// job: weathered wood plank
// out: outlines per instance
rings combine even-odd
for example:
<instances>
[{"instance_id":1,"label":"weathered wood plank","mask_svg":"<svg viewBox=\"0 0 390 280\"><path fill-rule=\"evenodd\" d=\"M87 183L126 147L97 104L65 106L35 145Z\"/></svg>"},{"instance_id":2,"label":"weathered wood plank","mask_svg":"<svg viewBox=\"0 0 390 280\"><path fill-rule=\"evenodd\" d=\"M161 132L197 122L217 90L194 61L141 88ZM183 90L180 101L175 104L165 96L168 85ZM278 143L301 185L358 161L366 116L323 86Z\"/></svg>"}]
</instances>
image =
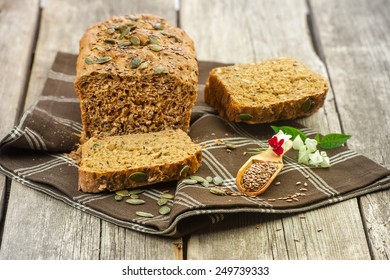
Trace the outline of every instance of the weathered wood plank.
<instances>
[{"instance_id":1,"label":"weathered wood plank","mask_svg":"<svg viewBox=\"0 0 390 280\"><path fill-rule=\"evenodd\" d=\"M365 155L375 161L389 168L390 164L390 147L389 143L390 117L388 105L390 88L390 20L389 16L390 10L389 2L384 0L364 1L327 1L311 1L330 75L335 93L338 110L345 133L353 135L348 144L351 148ZM389 221L390 206L388 202L390 191L378 192L361 198L361 208L365 221L367 233L370 241L372 253L375 259L390 259L390 234Z\"/></svg>"},{"instance_id":2,"label":"weathered wood plank","mask_svg":"<svg viewBox=\"0 0 390 280\"><path fill-rule=\"evenodd\" d=\"M356 215L357 200L353 199L323 209L295 215L272 215L268 214L256 215L241 214L228 224L218 225L204 232L191 236L188 244L187 255L188 259L274 259L283 260L288 259L307 260L320 259L369 259L368 246L355 246L351 245L351 239L360 244L365 243L365 239L356 235L355 231L363 232L363 226L360 220L353 220Z\"/></svg>"},{"instance_id":3,"label":"weathered wood plank","mask_svg":"<svg viewBox=\"0 0 390 280\"><path fill-rule=\"evenodd\" d=\"M18 113L22 109L18 108L20 100L24 96L26 83L28 81L32 54L32 48L34 43L35 31L38 22L39 10L39 1L27 1L29 0L19 1L5 0L0 3L0 30L1 34L17 34L12 40L0 39L0 62L3 70L0 76L0 97L8 102L0 102L0 119L1 123L0 130L0 138L3 138L10 130L13 126Z\"/></svg>"},{"instance_id":4,"label":"weathered wood plank","mask_svg":"<svg viewBox=\"0 0 390 280\"><path fill-rule=\"evenodd\" d=\"M39 0L31 1L28 0L22 1L3 0L0 4L0 34L18 34L11 40L0 39L0 63L2 70L0 77L0 99L4 102L0 102L0 140L11 130L20 111L19 104L25 93L25 86L28 81L34 40L35 30L37 26L39 13ZM3 213L6 202L5 201L6 194L5 177L0 174L0 222L3 218Z\"/></svg>"},{"instance_id":5,"label":"weathered wood plank","mask_svg":"<svg viewBox=\"0 0 390 280\"><path fill-rule=\"evenodd\" d=\"M180 21L184 29L188 31L195 41L198 59L240 63L255 61L276 56L291 56L303 61L313 69L327 76L326 69L314 51L311 40L309 27L306 20L308 12L306 1L265 1L249 0L244 2L235 0L215 1L190 1L182 0L181 4ZM189 259L198 259L207 258L216 259L234 258L283 259L287 258L296 259L366 259L370 257L356 200L351 200L329 207L323 208L305 213L306 219L310 222L310 226L303 226L299 215L263 222L259 233L253 238L247 238L253 235L253 225L245 226L248 221L244 221L240 228L228 230L228 232L211 232L191 236L188 243L187 250ZM323 133L337 132L341 130L334 102L333 92L330 90L324 108L311 117L303 119L303 123ZM275 226L284 225L283 238L275 234ZM314 225L320 225L325 229L319 234L313 234ZM242 250L238 253L234 248L257 248L257 253L252 250ZM294 236L301 237L298 246L294 240ZM348 221L352 229L346 229L344 221ZM339 249L347 247L352 249L345 251ZM322 252L318 252L318 248L327 249ZM220 248L229 244L227 250ZM236 238L230 238L233 231ZM350 239L356 240L351 245ZM211 246L204 246L204 244L214 244Z\"/></svg>"},{"instance_id":6,"label":"weathered wood plank","mask_svg":"<svg viewBox=\"0 0 390 280\"><path fill-rule=\"evenodd\" d=\"M180 239L171 239L147 235L143 233L134 232L120 227L113 226L106 222L102 222L102 234L101 259L113 260L120 259L147 259L151 260L156 259L183 259L182 242Z\"/></svg>"},{"instance_id":7,"label":"weathered wood plank","mask_svg":"<svg viewBox=\"0 0 390 280\"><path fill-rule=\"evenodd\" d=\"M139 259L148 258L155 259L182 258L181 250L177 250L181 241L177 240L178 246L173 245L173 240L152 237L123 229L68 206L48 196L27 188L17 183L12 182L9 205L0 255L1 259L117 259L130 258ZM30 84L26 101L26 108L32 104L38 97L43 87L46 78L57 51L77 53L81 35L89 25L112 15L121 15L141 12L152 13L166 18L172 22L176 23L176 14L173 1L167 0L130 1L126 0L118 1L73 1L46 0L43 9L40 30Z\"/></svg>"},{"instance_id":8,"label":"weathered wood plank","mask_svg":"<svg viewBox=\"0 0 390 280\"><path fill-rule=\"evenodd\" d=\"M12 184L12 185L3 237L2 247L0 253L0 259L98 259L99 255L100 220L84 213L76 210L46 195L25 187L19 184Z\"/></svg>"}]
</instances>

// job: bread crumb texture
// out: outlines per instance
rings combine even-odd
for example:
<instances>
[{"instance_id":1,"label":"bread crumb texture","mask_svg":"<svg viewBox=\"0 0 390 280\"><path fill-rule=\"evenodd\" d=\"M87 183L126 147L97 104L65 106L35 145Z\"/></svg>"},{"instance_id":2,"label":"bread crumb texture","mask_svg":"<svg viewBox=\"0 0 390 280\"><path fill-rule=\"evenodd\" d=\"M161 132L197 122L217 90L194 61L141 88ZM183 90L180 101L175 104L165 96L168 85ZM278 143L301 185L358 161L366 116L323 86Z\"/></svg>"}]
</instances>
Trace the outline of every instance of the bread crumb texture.
<instances>
[{"instance_id":1,"label":"bread crumb texture","mask_svg":"<svg viewBox=\"0 0 390 280\"><path fill-rule=\"evenodd\" d=\"M82 157L79 170L79 190L87 192L100 192L106 190L115 190L132 188L167 181L176 180L193 173L197 171L201 164L201 149L199 145L193 143L189 136L179 128L178 130L167 130L156 132L131 134L120 136L112 136L101 138L92 137L81 146Z\"/></svg>"},{"instance_id":2,"label":"bread crumb texture","mask_svg":"<svg viewBox=\"0 0 390 280\"><path fill-rule=\"evenodd\" d=\"M152 15L142 14L129 16L116 16L97 23L87 29L80 41L80 49L76 70L75 90L80 100L81 115L83 127L83 133L82 142L91 137L121 135L131 133L154 132L166 129L181 129L186 131L189 127L191 111L197 97L198 67L193 42L187 34L182 30L169 24L166 20Z\"/></svg>"},{"instance_id":3,"label":"bread crumb texture","mask_svg":"<svg viewBox=\"0 0 390 280\"><path fill-rule=\"evenodd\" d=\"M311 115L323 105L328 89L328 83L323 77L307 68L302 62L289 58L280 57L256 63L245 64L216 68L211 71L205 87L205 99L207 103L215 108L221 116L230 121L238 122L257 123L265 123L280 120L292 119L299 117Z\"/></svg>"}]
</instances>

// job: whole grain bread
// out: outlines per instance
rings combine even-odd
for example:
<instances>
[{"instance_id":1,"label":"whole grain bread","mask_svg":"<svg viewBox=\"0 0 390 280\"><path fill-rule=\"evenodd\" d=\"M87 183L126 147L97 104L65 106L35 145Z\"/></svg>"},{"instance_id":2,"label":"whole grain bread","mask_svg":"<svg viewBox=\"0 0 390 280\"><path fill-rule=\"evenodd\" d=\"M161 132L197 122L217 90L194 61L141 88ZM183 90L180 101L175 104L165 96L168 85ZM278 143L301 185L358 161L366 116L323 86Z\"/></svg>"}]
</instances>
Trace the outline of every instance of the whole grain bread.
<instances>
[{"instance_id":1,"label":"whole grain bread","mask_svg":"<svg viewBox=\"0 0 390 280\"><path fill-rule=\"evenodd\" d=\"M205 86L205 102L215 108L218 113L227 120L235 122L258 123L266 123L281 120L292 119L313 114L316 111L323 105L328 89L327 81L320 75L310 70L303 63L291 58L280 57L256 63L244 64L216 68L211 71L207 82Z\"/></svg>"},{"instance_id":2,"label":"whole grain bread","mask_svg":"<svg viewBox=\"0 0 390 280\"><path fill-rule=\"evenodd\" d=\"M187 34L182 30L173 26L164 19L152 15L140 14L140 15L113 17L95 24L86 30L80 41L80 48L76 71L75 90L80 100L81 116L83 128L82 142L93 136L100 136L122 135L130 133L153 132L168 129L181 129L186 131L189 126L191 111L197 97L198 67L193 42Z\"/></svg>"},{"instance_id":3,"label":"whole grain bread","mask_svg":"<svg viewBox=\"0 0 390 280\"><path fill-rule=\"evenodd\" d=\"M199 145L193 143L188 135L180 129L176 130L166 130L157 132L141 133L119 136L110 136L102 138L92 137L81 146L81 159L79 171L79 178L78 189L84 192L89 192L93 193L105 191L112 191L124 189L128 189L167 181L176 180L191 174L197 171L201 164L201 149Z\"/></svg>"}]
</instances>

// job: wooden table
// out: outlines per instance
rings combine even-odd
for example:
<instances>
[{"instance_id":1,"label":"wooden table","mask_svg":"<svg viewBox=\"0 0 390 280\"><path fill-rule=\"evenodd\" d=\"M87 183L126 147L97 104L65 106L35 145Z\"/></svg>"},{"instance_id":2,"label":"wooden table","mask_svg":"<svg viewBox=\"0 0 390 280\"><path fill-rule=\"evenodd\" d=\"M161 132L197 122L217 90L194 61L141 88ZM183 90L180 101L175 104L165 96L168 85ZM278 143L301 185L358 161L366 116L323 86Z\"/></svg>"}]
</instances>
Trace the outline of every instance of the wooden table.
<instances>
[{"instance_id":1,"label":"wooden table","mask_svg":"<svg viewBox=\"0 0 390 280\"><path fill-rule=\"evenodd\" d=\"M198 1L181 0L179 4L172 0L114 0L110 1L50 0L0 0L0 97L0 138L4 137L18 121L19 117L39 96L57 51L78 53L79 40L84 30L91 24L110 16L144 12L162 16L186 30L194 40L199 60L240 63L256 61L277 56L290 56L299 59L329 79L331 87L324 108L314 115L301 121L306 125L323 133L341 132L353 135L348 146L390 169L390 112L390 2L386 0L245 0ZM0 175L1 235L0 259L390 259L390 189L297 215L256 215L238 218L236 224L212 229L175 240L147 235L122 228L99 219Z\"/></svg>"}]
</instances>

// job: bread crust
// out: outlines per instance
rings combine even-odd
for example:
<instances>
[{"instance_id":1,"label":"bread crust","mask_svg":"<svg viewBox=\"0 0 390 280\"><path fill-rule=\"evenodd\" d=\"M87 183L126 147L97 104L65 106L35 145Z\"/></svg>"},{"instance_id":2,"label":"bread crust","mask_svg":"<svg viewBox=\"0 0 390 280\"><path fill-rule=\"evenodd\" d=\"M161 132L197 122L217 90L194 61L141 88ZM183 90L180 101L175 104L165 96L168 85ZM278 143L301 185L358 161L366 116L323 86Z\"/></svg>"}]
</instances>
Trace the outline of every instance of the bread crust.
<instances>
[{"instance_id":1,"label":"bread crust","mask_svg":"<svg viewBox=\"0 0 390 280\"><path fill-rule=\"evenodd\" d=\"M80 49L76 67L75 90L80 100L80 104L83 133L82 142L93 136L105 136L154 131L166 129L181 129L185 131L189 128L191 112L197 97L198 67L193 41L184 31L173 26L163 18L147 14L127 16L116 16L97 23L87 29L80 40ZM105 58L109 58L107 62L99 63Z\"/></svg>"},{"instance_id":2,"label":"bread crust","mask_svg":"<svg viewBox=\"0 0 390 280\"><path fill-rule=\"evenodd\" d=\"M229 121L236 122L243 122L252 124L257 123L267 123L282 120L294 119L299 117L308 116L312 114L322 107L328 90L328 83L323 77L307 68L303 63L291 58L275 58L257 63L245 64L216 68L211 71L207 82L205 86L205 101L211 106L215 108L219 115Z\"/></svg>"},{"instance_id":3,"label":"bread crust","mask_svg":"<svg viewBox=\"0 0 390 280\"><path fill-rule=\"evenodd\" d=\"M197 153L173 164L167 164L123 170L114 172L95 172L80 170L79 173L78 190L89 193L96 193L106 191L115 191L125 189L130 189L138 187L150 185L162 182L173 181L183 178L181 172L185 166L189 167L188 171L184 174L189 175L194 174L199 168L201 164L201 153L199 149ZM142 172L148 175L148 181L144 182L137 182L128 178L136 172Z\"/></svg>"},{"instance_id":4,"label":"bread crust","mask_svg":"<svg viewBox=\"0 0 390 280\"><path fill-rule=\"evenodd\" d=\"M178 180L197 171L201 165L202 159L201 147L193 143L187 134L180 130L174 131L163 131L152 133L137 134L99 138L92 137L81 146L81 161L79 170L78 189L83 192L94 193L106 191L114 191L124 189L129 189L169 181ZM117 166L110 164L106 168L103 163L118 160L118 154L121 149L128 150L125 155L133 163L121 164ZM146 146L153 147L157 149L160 153L159 157L151 160L150 154L150 150L143 148ZM132 179L132 175L140 171L146 178L140 181ZM169 150L159 143L165 143L165 147L174 141L174 147ZM175 155L180 147L182 153L179 155ZM104 157L96 154L100 153L107 153ZM167 153L168 161L161 152ZM136 146L131 143L137 143Z\"/></svg>"}]
</instances>

